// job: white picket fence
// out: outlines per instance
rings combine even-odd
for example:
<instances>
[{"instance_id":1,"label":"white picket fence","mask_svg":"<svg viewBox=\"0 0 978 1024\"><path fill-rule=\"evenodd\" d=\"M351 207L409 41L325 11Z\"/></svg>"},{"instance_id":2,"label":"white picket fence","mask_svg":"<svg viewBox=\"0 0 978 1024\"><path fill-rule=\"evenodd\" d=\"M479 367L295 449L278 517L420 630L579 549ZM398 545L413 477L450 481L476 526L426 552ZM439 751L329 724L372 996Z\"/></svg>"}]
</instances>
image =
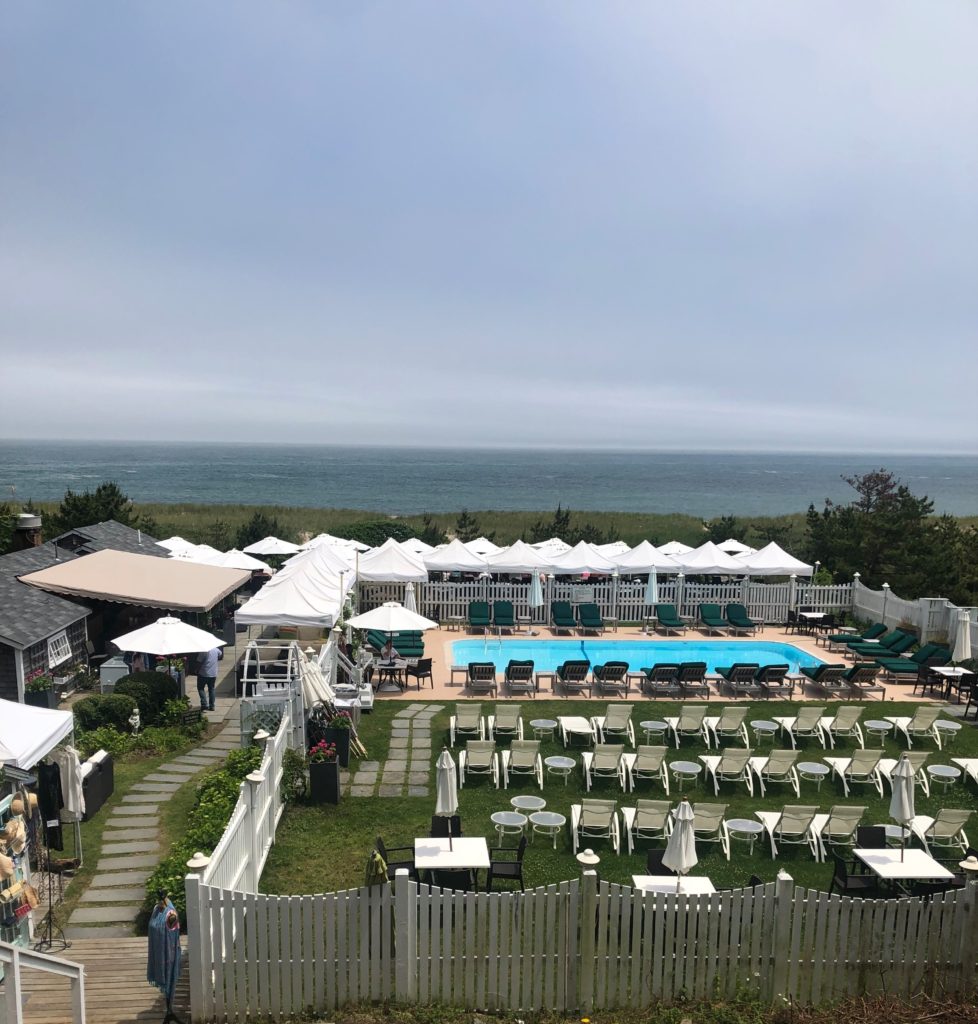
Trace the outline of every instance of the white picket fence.
<instances>
[{"instance_id":1,"label":"white picket fence","mask_svg":"<svg viewBox=\"0 0 978 1024\"><path fill-rule=\"evenodd\" d=\"M621 885L600 883L592 871L580 879L518 893L461 893L418 886L401 873L393 885L308 896L277 896L227 891L187 876L188 906L196 909L189 927L194 1021L229 1021L266 1016L279 1020L300 1012L324 1013L355 1002L437 1003L484 1011L585 1013L693 998L749 993L766 1000L811 1003L852 995L882 993L907 998L922 992L965 996L973 992L978 943L975 887L932 899L854 900L796 887L787 874L767 885L706 895L649 894Z\"/></svg>"},{"instance_id":2,"label":"white picket fence","mask_svg":"<svg viewBox=\"0 0 978 1024\"><path fill-rule=\"evenodd\" d=\"M923 598L912 601L898 597L888 588L873 590L863 585L857 577L852 586L852 613L859 619L884 622L890 628L909 623L918 634L922 643L934 637L942 637L950 646L954 644L960 610L969 612L972 650L978 653L978 609L973 607L962 609L945 598Z\"/></svg>"}]
</instances>

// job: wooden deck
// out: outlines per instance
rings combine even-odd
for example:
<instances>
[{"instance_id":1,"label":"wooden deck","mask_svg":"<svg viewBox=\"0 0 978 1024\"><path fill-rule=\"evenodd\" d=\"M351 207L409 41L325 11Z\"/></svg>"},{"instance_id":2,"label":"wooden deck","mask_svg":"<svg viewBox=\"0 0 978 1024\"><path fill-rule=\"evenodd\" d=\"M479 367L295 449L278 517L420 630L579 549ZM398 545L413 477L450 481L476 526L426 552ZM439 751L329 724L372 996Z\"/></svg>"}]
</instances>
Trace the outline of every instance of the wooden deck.
<instances>
[{"instance_id":1,"label":"wooden deck","mask_svg":"<svg viewBox=\"0 0 978 1024\"><path fill-rule=\"evenodd\" d=\"M165 1000L161 992L146 981L147 938L121 939L76 939L70 948L55 955L84 965L85 971L86 1024L128 1024L138 1022L162 1022L166 1011ZM64 1024L72 1019L68 981L40 971L28 970L23 973L24 1009L24 1024ZM172 1007L183 1022L189 1021L189 989L186 957Z\"/></svg>"}]
</instances>

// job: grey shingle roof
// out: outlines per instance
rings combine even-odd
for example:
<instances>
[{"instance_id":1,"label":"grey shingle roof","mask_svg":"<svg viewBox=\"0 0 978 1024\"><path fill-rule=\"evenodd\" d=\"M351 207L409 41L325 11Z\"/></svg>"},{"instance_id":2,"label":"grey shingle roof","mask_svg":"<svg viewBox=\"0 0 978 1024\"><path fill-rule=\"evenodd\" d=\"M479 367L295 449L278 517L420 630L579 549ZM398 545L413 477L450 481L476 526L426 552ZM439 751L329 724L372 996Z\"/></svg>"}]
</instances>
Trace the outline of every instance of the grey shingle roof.
<instances>
[{"instance_id":1,"label":"grey shingle roof","mask_svg":"<svg viewBox=\"0 0 978 1024\"><path fill-rule=\"evenodd\" d=\"M87 606L46 592L20 582L17 577L100 550L109 549L167 557L168 551L155 543L155 539L112 520L74 530L39 546L0 557L0 643L22 649L48 637L88 614L90 610Z\"/></svg>"}]
</instances>

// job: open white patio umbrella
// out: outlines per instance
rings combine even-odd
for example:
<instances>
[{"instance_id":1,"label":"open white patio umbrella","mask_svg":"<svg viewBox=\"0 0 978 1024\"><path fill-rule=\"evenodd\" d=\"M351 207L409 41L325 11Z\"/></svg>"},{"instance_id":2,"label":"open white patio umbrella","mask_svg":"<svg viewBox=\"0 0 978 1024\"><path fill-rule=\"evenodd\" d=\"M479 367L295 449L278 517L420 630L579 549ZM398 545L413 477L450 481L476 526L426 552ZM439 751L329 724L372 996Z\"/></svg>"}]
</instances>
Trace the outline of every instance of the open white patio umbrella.
<instances>
[{"instance_id":1,"label":"open white patio umbrella","mask_svg":"<svg viewBox=\"0 0 978 1024\"><path fill-rule=\"evenodd\" d=\"M662 861L663 866L677 872L677 893L681 888L681 878L691 870L698 862L695 843L694 820L694 812L687 799L683 799L674 814L673 830L669 837Z\"/></svg>"},{"instance_id":2,"label":"open white patio umbrella","mask_svg":"<svg viewBox=\"0 0 978 1024\"><path fill-rule=\"evenodd\" d=\"M243 549L245 553L255 555L291 555L296 553L300 550L299 545L271 536L267 536Z\"/></svg>"},{"instance_id":3,"label":"open white patio umbrella","mask_svg":"<svg viewBox=\"0 0 978 1024\"><path fill-rule=\"evenodd\" d=\"M685 554L693 550L692 546L674 540L659 546L658 550L663 554L673 556Z\"/></svg>"},{"instance_id":4,"label":"open white patio umbrella","mask_svg":"<svg viewBox=\"0 0 978 1024\"><path fill-rule=\"evenodd\" d=\"M952 655L952 661L957 664L970 659L972 655L970 614L967 610L961 609L958 614L958 619L954 647Z\"/></svg>"},{"instance_id":5,"label":"open white patio umbrella","mask_svg":"<svg viewBox=\"0 0 978 1024\"><path fill-rule=\"evenodd\" d=\"M437 628L437 623L408 609L398 602L388 602L367 612L355 616L348 620L350 626L357 629L375 630L388 633L408 631L423 631Z\"/></svg>"},{"instance_id":6,"label":"open white patio umbrella","mask_svg":"<svg viewBox=\"0 0 978 1024\"><path fill-rule=\"evenodd\" d=\"M659 598L657 574L657 569L653 566L649 574L644 600L645 606L653 606L659 603Z\"/></svg>"},{"instance_id":7,"label":"open white patio umbrella","mask_svg":"<svg viewBox=\"0 0 978 1024\"><path fill-rule=\"evenodd\" d=\"M414 583L409 581L405 587L405 593L404 606L405 610L417 613L417 607Z\"/></svg>"},{"instance_id":8,"label":"open white patio umbrella","mask_svg":"<svg viewBox=\"0 0 978 1024\"><path fill-rule=\"evenodd\" d=\"M448 818L448 828L449 848L452 849L451 819L457 813L458 807L457 782L456 766L448 749L444 747L436 763L436 796L435 815Z\"/></svg>"},{"instance_id":9,"label":"open white patio umbrella","mask_svg":"<svg viewBox=\"0 0 978 1024\"><path fill-rule=\"evenodd\" d=\"M900 758L891 773L891 789L892 793L889 811L891 817L906 830L909 830L911 822L915 815L915 789L914 770L905 753ZM901 861L903 859L906 842L906 831L901 834Z\"/></svg>"},{"instance_id":10,"label":"open white patio umbrella","mask_svg":"<svg viewBox=\"0 0 978 1024\"><path fill-rule=\"evenodd\" d=\"M188 624L174 617L163 617L150 624L111 640L121 651L146 653L164 657L194 653L202 653L226 645L224 641L203 630Z\"/></svg>"},{"instance_id":11,"label":"open white patio umbrella","mask_svg":"<svg viewBox=\"0 0 978 1024\"><path fill-rule=\"evenodd\" d=\"M733 538L730 538L716 545L720 550L733 555L745 555L755 553L755 549Z\"/></svg>"}]
</instances>

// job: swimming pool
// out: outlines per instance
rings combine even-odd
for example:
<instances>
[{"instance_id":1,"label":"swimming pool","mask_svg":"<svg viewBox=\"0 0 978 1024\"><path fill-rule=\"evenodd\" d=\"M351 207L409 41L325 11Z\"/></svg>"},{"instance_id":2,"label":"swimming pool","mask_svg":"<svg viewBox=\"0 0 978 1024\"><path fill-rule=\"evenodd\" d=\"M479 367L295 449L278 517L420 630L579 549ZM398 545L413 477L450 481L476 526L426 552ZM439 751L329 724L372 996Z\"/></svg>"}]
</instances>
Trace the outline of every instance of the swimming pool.
<instances>
[{"instance_id":1,"label":"swimming pool","mask_svg":"<svg viewBox=\"0 0 978 1024\"><path fill-rule=\"evenodd\" d=\"M627 661L632 672L659 662L706 661L708 671L735 663L788 664L793 673L801 667L821 664L820 659L790 644L749 640L738 642L702 640L607 640L603 639L541 640L503 639L489 637L456 641L451 644L453 664L464 665L471 661L493 661L500 670L511 660L533 660L537 671L553 671L566 660L586 659L594 665L611 661Z\"/></svg>"}]
</instances>

